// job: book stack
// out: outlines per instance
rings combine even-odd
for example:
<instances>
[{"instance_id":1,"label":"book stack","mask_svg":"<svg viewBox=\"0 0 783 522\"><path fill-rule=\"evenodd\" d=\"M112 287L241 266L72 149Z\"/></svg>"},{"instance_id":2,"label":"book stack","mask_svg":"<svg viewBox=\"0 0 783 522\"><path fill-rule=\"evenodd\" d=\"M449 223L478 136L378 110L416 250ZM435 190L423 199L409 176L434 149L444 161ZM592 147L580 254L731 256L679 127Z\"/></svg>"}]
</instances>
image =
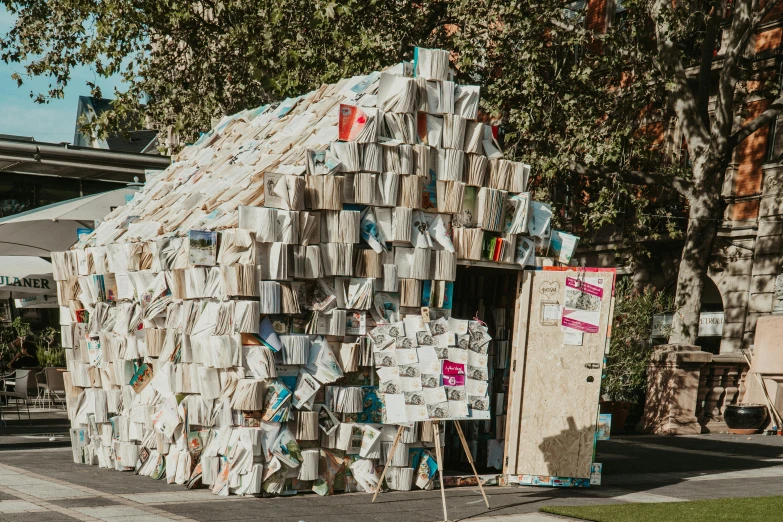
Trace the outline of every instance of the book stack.
<instances>
[{"instance_id":1,"label":"book stack","mask_svg":"<svg viewBox=\"0 0 783 522\"><path fill-rule=\"evenodd\" d=\"M69 251L51 253L67 361L66 392L76 461L127 470L185 485L207 484L217 494L281 494L303 488L327 495L346 454L354 475L345 477L345 490L371 490L398 423L414 423L395 453L388 486L407 491L424 468L426 477L417 487L430 485L433 437L426 421L449 419L489 420L489 405L501 400L487 387L492 369L506 367L489 359L491 337L482 322L456 319L452 314L458 263L483 260L496 266L534 264L537 249L554 249L559 260L570 261L579 238L551 230L552 207L532 201L528 191L529 166L503 158L495 127L478 121L479 87L455 84L448 51L416 48L413 62L317 88L311 93L225 117L126 204L110 213L90 235Z\"/></svg>"}]
</instances>

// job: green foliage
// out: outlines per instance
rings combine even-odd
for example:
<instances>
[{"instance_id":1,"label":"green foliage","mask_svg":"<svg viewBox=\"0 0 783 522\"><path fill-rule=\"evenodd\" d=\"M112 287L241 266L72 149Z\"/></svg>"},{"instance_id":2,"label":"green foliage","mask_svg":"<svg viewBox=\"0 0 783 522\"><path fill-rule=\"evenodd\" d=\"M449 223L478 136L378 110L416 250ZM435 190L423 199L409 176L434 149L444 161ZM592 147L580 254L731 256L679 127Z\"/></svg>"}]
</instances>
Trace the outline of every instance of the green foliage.
<instances>
[{"instance_id":1,"label":"green foliage","mask_svg":"<svg viewBox=\"0 0 783 522\"><path fill-rule=\"evenodd\" d=\"M721 491L716 489L709 499L684 502L627 503L608 505L552 506L540 508L541 512L555 514L573 520L588 520L596 522L653 522L676 521L701 522L734 522L738 520L758 521L770 519L772 513L779 513L783 507L783 496L756 496L754 491L748 491L747 494L754 494L752 498L719 498Z\"/></svg>"},{"instance_id":2,"label":"green foliage","mask_svg":"<svg viewBox=\"0 0 783 522\"><path fill-rule=\"evenodd\" d=\"M63 348L53 347L55 348L47 348L39 349L36 354L41 367L65 367L65 352Z\"/></svg>"},{"instance_id":3,"label":"green foliage","mask_svg":"<svg viewBox=\"0 0 783 522\"><path fill-rule=\"evenodd\" d=\"M121 75L125 88L106 95L114 98L113 109L86 123L88 131L102 137L126 122L178 132L185 142L194 140L215 118L313 90L323 83L380 69L411 57L413 46L440 47L453 50L453 62L459 82L482 84L482 111L494 122L503 124L506 153L534 165L533 196L555 203L555 226L575 231L587 246L597 236L638 246L640 239L681 238L687 222L684 199L665 183L627 184L611 174L600 180L571 172L571 161L609 168L610 172L634 170L689 177L689 166L661 160L667 144L657 141L672 116L667 96L677 88L670 75L663 74L651 14L653 0L624 0L625 14L605 32L585 24L586 11L576 11L572 0L277 0L184 1L0 0L18 20L6 35L0 35L0 56L6 63L23 65L23 74L12 73L19 85L33 75L52 79L47 92L29 94L38 102L61 98L74 66L87 63L99 77ZM683 66L698 65L711 3L676 2L664 13ZM88 84L94 96L103 95L93 82ZM629 255L645 255L637 246Z\"/></svg>"},{"instance_id":4,"label":"green foliage","mask_svg":"<svg viewBox=\"0 0 783 522\"><path fill-rule=\"evenodd\" d=\"M0 361L6 361L15 355L17 351L16 347L14 346L14 342L17 338L16 331L11 327L11 323L0 323Z\"/></svg>"},{"instance_id":5,"label":"green foliage","mask_svg":"<svg viewBox=\"0 0 783 522\"><path fill-rule=\"evenodd\" d=\"M652 353L651 335L653 315L672 311L674 305L673 298L649 286L640 291L635 291L631 277L622 277L618 279L615 291L615 305L610 344L610 352L606 359L605 373L602 383L602 395L613 401L637 402L646 391L647 380L646 369Z\"/></svg>"},{"instance_id":6,"label":"green foliage","mask_svg":"<svg viewBox=\"0 0 783 522\"><path fill-rule=\"evenodd\" d=\"M36 341L39 349L50 348L57 340L60 334L60 333L57 329L50 327L45 327L42 331L38 333Z\"/></svg>"},{"instance_id":7,"label":"green foliage","mask_svg":"<svg viewBox=\"0 0 783 522\"><path fill-rule=\"evenodd\" d=\"M13 357L20 350L16 344L18 340L31 337L37 348L36 355L41 366L54 366L61 367L65 366L65 354L64 349L57 346L59 338L59 330L48 326L39 332L33 332L30 324L18 317L10 323L0 324L0 360L6 361Z\"/></svg>"},{"instance_id":8,"label":"green foliage","mask_svg":"<svg viewBox=\"0 0 783 522\"><path fill-rule=\"evenodd\" d=\"M36 335L37 355L39 363L42 367L65 367L65 353L64 349L56 346L55 344L59 336L59 331L51 327L46 327Z\"/></svg>"},{"instance_id":9,"label":"green foliage","mask_svg":"<svg viewBox=\"0 0 783 522\"><path fill-rule=\"evenodd\" d=\"M17 339L25 339L31 332L31 327L30 323L23 321L21 317L17 317L11 322L10 327L16 335Z\"/></svg>"}]
</instances>

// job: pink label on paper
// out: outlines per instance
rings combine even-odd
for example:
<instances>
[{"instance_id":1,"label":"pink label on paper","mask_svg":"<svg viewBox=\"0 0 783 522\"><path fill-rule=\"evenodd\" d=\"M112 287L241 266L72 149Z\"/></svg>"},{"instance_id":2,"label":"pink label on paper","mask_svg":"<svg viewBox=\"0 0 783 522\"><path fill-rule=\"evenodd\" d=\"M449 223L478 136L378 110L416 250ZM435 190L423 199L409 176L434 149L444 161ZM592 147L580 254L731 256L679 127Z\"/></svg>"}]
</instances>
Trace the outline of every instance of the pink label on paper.
<instances>
[{"instance_id":1,"label":"pink label on paper","mask_svg":"<svg viewBox=\"0 0 783 522\"><path fill-rule=\"evenodd\" d=\"M443 386L451 387L464 386L465 384L465 375L447 375L449 376L443 375Z\"/></svg>"},{"instance_id":2,"label":"pink label on paper","mask_svg":"<svg viewBox=\"0 0 783 522\"><path fill-rule=\"evenodd\" d=\"M465 371L465 364L455 363L447 360L443 361L442 368L442 373L449 376L454 375L460 375L464 376L466 372Z\"/></svg>"},{"instance_id":3,"label":"pink label on paper","mask_svg":"<svg viewBox=\"0 0 783 522\"><path fill-rule=\"evenodd\" d=\"M564 312L564 315L562 319L562 326L570 327L571 328L588 333L597 333L600 327L574 319L568 318L565 314L569 312Z\"/></svg>"},{"instance_id":4,"label":"pink label on paper","mask_svg":"<svg viewBox=\"0 0 783 522\"><path fill-rule=\"evenodd\" d=\"M596 296L602 298L603 294L603 290L601 287L570 277L566 277L566 286L572 288L580 290L585 293Z\"/></svg>"}]
</instances>

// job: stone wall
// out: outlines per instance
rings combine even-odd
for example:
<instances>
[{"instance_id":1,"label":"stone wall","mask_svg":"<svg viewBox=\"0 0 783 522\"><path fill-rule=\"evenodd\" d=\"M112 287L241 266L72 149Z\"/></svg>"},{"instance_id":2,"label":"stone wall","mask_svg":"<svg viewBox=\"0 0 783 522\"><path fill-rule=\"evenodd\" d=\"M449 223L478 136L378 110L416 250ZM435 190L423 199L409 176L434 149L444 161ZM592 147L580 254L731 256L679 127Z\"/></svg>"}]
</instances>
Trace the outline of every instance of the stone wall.
<instances>
[{"instance_id":1,"label":"stone wall","mask_svg":"<svg viewBox=\"0 0 783 522\"><path fill-rule=\"evenodd\" d=\"M700 347L687 345L665 345L656 347L648 367L648 386L644 414L636 430L661 435L688 435L724 432L728 429L723 420L723 414L726 406L739 403L744 395L748 366L742 355L714 355L701 351Z\"/></svg>"}]
</instances>

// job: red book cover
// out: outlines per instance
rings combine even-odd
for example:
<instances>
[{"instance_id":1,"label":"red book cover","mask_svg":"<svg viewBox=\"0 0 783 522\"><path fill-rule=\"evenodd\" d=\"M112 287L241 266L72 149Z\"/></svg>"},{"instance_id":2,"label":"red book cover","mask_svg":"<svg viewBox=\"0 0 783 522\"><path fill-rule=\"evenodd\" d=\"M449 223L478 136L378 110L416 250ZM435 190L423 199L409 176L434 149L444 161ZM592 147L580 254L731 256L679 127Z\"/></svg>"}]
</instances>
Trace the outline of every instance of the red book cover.
<instances>
[{"instance_id":1,"label":"red book cover","mask_svg":"<svg viewBox=\"0 0 783 522\"><path fill-rule=\"evenodd\" d=\"M339 115L339 132L338 136L340 141L351 141L355 139L361 131L367 122L367 115L359 107L343 104L341 104Z\"/></svg>"},{"instance_id":2,"label":"red book cover","mask_svg":"<svg viewBox=\"0 0 783 522\"><path fill-rule=\"evenodd\" d=\"M420 139L423 143L427 143L427 113L419 111L417 114L417 132Z\"/></svg>"},{"instance_id":3,"label":"red book cover","mask_svg":"<svg viewBox=\"0 0 783 522\"><path fill-rule=\"evenodd\" d=\"M495 248L492 257L492 261L496 261L500 260L502 249L503 244L504 246L505 240L501 238L497 238L497 240L495 244Z\"/></svg>"}]
</instances>

